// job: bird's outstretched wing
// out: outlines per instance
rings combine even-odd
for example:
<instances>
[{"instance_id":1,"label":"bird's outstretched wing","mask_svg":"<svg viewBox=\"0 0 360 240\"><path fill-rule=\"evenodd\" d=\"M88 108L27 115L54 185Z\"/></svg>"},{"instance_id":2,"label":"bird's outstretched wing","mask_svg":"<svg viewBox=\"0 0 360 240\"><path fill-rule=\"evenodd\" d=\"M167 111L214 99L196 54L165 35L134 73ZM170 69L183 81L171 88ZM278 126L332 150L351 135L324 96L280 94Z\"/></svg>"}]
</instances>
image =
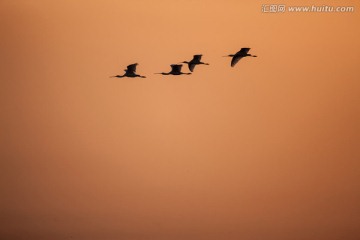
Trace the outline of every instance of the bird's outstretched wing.
<instances>
[{"instance_id":1,"label":"bird's outstretched wing","mask_svg":"<svg viewBox=\"0 0 360 240\"><path fill-rule=\"evenodd\" d=\"M231 63L231 67L234 67L237 63L242 57L242 56L237 55L233 57Z\"/></svg>"},{"instance_id":2,"label":"bird's outstretched wing","mask_svg":"<svg viewBox=\"0 0 360 240\"><path fill-rule=\"evenodd\" d=\"M171 65L172 71L173 72L181 72L182 64L173 64Z\"/></svg>"},{"instance_id":3,"label":"bird's outstretched wing","mask_svg":"<svg viewBox=\"0 0 360 240\"><path fill-rule=\"evenodd\" d=\"M193 72L194 68L195 68L196 64L192 63L189 63L188 66L190 71Z\"/></svg>"},{"instance_id":4,"label":"bird's outstretched wing","mask_svg":"<svg viewBox=\"0 0 360 240\"><path fill-rule=\"evenodd\" d=\"M202 56L201 54L197 54L199 55L194 55L193 58L194 61L199 62L201 60Z\"/></svg>"},{"instance_id":5,"label":"bird's outstretched wing","mask_svg":"<svg viewBox=\"0 0 360 240\"><path fill-rule=\"evenodd\" d=\"M127 71L130 72L135 73L136 71L136 66L139 64L137 63L133 64L127 66Z\"/></svg>"},{"instance_id":6,"label":"bird's outstretched wing","mask_svg":"<svg viewBox=\"0 0 360 240\"><path fill-rule=\"evenodd\" d=\"M236 54L245 55L249 52L250 48L241 48L239 52Z\"/></svg>"}]
</instances>

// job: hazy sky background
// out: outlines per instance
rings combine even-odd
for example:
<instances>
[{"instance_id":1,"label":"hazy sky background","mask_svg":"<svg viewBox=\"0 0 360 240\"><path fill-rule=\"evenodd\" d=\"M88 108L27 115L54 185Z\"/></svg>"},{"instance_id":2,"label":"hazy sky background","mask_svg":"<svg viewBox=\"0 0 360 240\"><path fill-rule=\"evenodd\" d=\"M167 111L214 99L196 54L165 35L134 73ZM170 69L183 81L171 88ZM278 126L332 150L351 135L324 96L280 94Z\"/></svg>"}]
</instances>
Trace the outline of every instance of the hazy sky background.
<instances>
[{"instance_id":1,"label":"hazy sky background","mask_svg":"<svg viewBox=\"0 0 360 240\"><path fill-rule=\"evenodd\" d=\"M286 5L355 5L355 13L261 13L262 4L281 4L285 1L223 0L215 1L179 1L61 0L0 0L0 64L1 86L0 239L56 239L190 240L207 239L211 240L304 239L311 240L360 239L360 126L360 27L359 1L286 1ZM170 70L170 64L186 60L199 52L210 65L197 67L191 76L165 76L152 74ZM221 56L237 52L242 47L252 47L251 52L260 57L242 59L235 68L230 68L230 59ZM143 79L115 79L108 76L122 73L127 64L139 62L138 73L148 77Z\"/></svg>"}]
</instances>

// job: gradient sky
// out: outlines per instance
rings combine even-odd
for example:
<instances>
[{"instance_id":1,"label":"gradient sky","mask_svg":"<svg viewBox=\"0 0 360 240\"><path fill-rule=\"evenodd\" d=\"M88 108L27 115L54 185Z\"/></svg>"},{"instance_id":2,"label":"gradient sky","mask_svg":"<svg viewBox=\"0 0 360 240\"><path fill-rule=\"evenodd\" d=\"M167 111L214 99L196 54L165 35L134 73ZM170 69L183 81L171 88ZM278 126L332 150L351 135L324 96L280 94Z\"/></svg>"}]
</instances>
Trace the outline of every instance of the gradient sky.
<instances>
[{"instance_id":1,"label":"gradient sky","mask_svg":"<svg viewBox=\"0 0 360 240\"><path fill-rule=\"evenodd\" d=\"M224 0L204 1L197 0L179 1L61 0L0 0L1 143L0 180L0 239L45 239L200 240L255 240L259 239L278 240L360 239L360 67L360 6L359 1L286 1L287 5L355 5L354 13L261 13L261 4L280 4L285 1ZM169 64L191 59L192 55L201 53L210 66L199 66L191 76L165 76L152 74L170 70ZM252 47L251 52L260 57L242 59L235 68L230 68L230 59L221 56L237 52L242 47ZM139 62L138 73L148 77L143 79L115 79L108 76L122 73L127 64Z\"/></svg>"}]
</instances>

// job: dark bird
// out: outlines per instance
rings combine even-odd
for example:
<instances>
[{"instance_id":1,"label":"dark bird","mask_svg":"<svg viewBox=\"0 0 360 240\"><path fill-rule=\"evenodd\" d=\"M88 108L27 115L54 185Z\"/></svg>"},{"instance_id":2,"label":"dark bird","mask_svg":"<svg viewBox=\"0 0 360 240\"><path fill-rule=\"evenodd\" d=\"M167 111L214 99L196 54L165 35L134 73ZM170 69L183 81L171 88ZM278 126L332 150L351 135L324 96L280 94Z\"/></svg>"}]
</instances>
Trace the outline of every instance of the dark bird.
<instances>
[{"instance_id":1,"label":"dark bird","mask_svg":"<svg viewBox=\"0 0 360 240\"><path fill-rule=\"evenodd\" d=\"M200 55L194 55L192 60L190 62L186 61L181 62L184 63L188 64L188 68L192 73L196 65L201 65L199 64L208 65L210 64L208 63L201 62L202 55L198 54Z\"/></svg>"},{"instance_id":2,"label":"dark bird","mask_svg":"<svg viewBox=\"0 0 360 240\"><path fill-rule=\"evenodd\" d=\"M180 75L184 74L188 75L192 73L185 73L181 72L182 64L173 64L171 65L170 65L172 69L171 70L171 71L167 73L163 72L159 73L155 73L155 74L170 75Z\"/></svg>"},{"instance_id":3,"label":"dark bird","mask_svg":"<svg viewBox=\"0 0 360 240\"><path fill-rule=\"evenodd\" d=\"M237 63L238 61L244 57L257 57L256 55L248 54L248 53L250 49L251 48L240 48L242 49L235 54L231 54L223 57L232 57L231 63L231 67L234 67Z\"/></svg>"},{"instance_id":4,"label":"dark bird","mask_svg":"<svg viewBox=\"0 0 360 240\"><path fill-rule=\"evenodd\" d=\"M136 68L138 64L139 63L135 63L135 64L128 65L127 67L128 68L123 71L125 71L124 75L122 75L110 76L113 77L121 78L125 77L136 78L134 77L146 78L146 76L143 76L136 74Z\"/></svg>"}]
</instances>

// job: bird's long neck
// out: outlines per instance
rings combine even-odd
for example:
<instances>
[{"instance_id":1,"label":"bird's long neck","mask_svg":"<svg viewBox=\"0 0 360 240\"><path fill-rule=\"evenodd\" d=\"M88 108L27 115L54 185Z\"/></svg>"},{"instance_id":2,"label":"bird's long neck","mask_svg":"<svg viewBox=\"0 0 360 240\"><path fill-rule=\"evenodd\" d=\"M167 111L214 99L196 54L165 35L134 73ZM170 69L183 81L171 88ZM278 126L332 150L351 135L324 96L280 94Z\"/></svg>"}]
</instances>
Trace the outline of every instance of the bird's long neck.
<instances>
[{"instance_id":1,"label":"bird's long neck","mask_svg":"<svg viewBox=\"0 0 360 240\"><path fill-rule=\"evenodd\" d=\"M124 75L117 75L115 76L110 76L110 78L115 78L113 77L120 78L124 77Z\"/></svg>"},{"instance_id":2,"label":"bird's long neck","mask_svg":"<svg viewBox=\"0 0 360 240\"><path fill-rule=\"evenodd\" d=\"M246 55L252 57L258 57L256 55L248 54Z\"/></svg>"}]
</instances>

